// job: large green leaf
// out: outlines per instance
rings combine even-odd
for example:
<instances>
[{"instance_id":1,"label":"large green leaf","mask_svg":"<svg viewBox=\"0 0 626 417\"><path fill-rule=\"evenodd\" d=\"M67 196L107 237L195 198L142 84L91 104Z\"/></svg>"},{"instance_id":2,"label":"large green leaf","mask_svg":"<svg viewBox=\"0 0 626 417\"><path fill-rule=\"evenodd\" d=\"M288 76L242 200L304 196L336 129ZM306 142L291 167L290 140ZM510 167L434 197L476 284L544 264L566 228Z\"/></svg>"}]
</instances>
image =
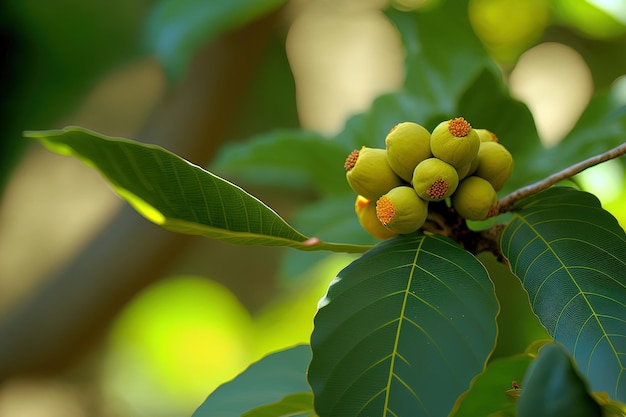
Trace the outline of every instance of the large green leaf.
<instances>
[{"instance_id":1,"label":"large green leaf","mask_svg":"<svg viewBox=\"0 0 626 417\"><path fill-rule=\"evenodd\" d=\"M467 13L467 1L443 0L436 7L424 8L415 12L402 12L391 8L387 13L400 32L406 53L405 65L406 71L404 86L406 91L428 102L433 113L450 114L454 112L458 98L483 68L488 67L497 73L496 67L489 57L482 44L473 31Z\"/></svg>"},{"instance_id":2,"label":"large green leaf","mask_svg":"<svg viewBox=\"0 0 626 417\"><path fill-rule=\"evenodd\" d=\"M250 366L233 380L218 387L194 413L192 417L239 417L246 412L265 405L282 402L285 397L298 394L295 399L303 399L299 394L310 393L310 388L307 383L305 375L311 356L310 346L301 345L268 355Z\"/></svg>"},{"instance_id":3,"label":"large green leaf","mask_svg":"<svg viewBox=\"0 0 626 417\"><path fill-rule=\"evenodd\" d=\"M273 246L286 246L304 250L327 250L351 252L363 252L368 246L329 243L311 239L295 230L270 208L239 187L157 146L146 145L124 139L107 137L79 128L72 127L61 130L37 132L27 132L26 136L35 138L51 150L60 154L74 156L100 171L120 196L127 200L137 211L153 222L172 231L201 235L238 244L255 244Z\"/></svg>"},{"instance_id":4,"label":"large green leaf","mask_svg":"<svg viewBox=\"0 0 626 417\"><path fill-rule=\"evenodd\" d=\"M508 259L512 271L518 276L529 295L531 305L550 335L565 345L572 354L584 375L589 379L594 391L605 391L615 398L624 402L626 391L626 235L612 215L603 210L597 198L591 194L566 187L555 187L521 201L516 207L514 218L502 233L501 246L503 255Z\"/></svg>"},{"instance_id":5,"label":"large green leaf","mask_svg":"<svg viewBox=\"0 0 626 417\"><path fill-rule=\"evenodd\" d=\"M153 50L163 63L170 76L176 79L181 77L187 64L195 50L215 36L223 32L234 29L266 14L284 4L286 0L189 0L185 1L173 0L160 0L153 7L148 17L145 30L148 47Z\"/></svg>"},{"instance_id":6,"label":"large green leaf","mask_svg":"<svg viewBox=\"0 0 626 417\"><path fill-rule=\"evenodd\" d=\"M482 371L496 340L496 316L498 308L493 286L482 264L451 240L440 236L426 236L416 233L384 241L342 270L331 284L315 319L315 327L311 340L313 356L307 375L315 395L315 409L320 416L441 416L449 413L459 395L468 389L471 379Z\"/></svg>"}]
</instances>

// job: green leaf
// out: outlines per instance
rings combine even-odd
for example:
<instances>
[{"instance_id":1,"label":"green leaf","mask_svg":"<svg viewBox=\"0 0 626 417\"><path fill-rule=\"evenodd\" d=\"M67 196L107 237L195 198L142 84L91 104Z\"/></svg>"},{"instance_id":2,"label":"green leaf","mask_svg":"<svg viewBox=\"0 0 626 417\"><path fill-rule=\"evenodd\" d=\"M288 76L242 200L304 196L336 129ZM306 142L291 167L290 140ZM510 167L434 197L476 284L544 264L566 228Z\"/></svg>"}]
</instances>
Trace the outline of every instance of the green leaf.
<instances>
[{"instance_id":1,"label":"green leaf","mask_svg":"<svg viewBox=\"0 0 626 417\"><path fill-rule=\"evenodd\" d=\"M154 51L163 63L169 75L175 79L179 79L196 49L207 42L212 38L221 33L238 28L276 9L283 4L286 0L231 0L227 1L215 0L193 0L189 1L167 0L161 0L155 4L148 17L145 30L145 34L149 49Z\"/></svg>"},{"instance_id":2,"label":"green leaf","mask_svg":"<svg viewBox=\"0 0 626 417\"><path fill-rule=\"evenodd\" d=\"M394 125L404 121L414 121L427 126L424 121L431 117L433 110L425 100L402 92L394 92L377 97L368 111L355 115L348 119L343 130L334 139L348 150L359 149L363 146L385 148L385 137Z\"/></svg>"},{"instance_id":3,"label":"green leaf","mask_svg":"<svg viewBox=\"0 0 626 417\"><path fill-rule=\"evenodd\" d=\"M440 236L425 236L418 233L396 237L381 243L342 270L331 284L315 319L315 327L311 340L313 356L307 375L315 396L315 408L320 416L381 416L448 415L460 393L468 389L471 379L482 371L496 339L496 316L498 308L493 286L482 264L451 240Z\"/></svg>"},{"instance_id":4,"label":"green leaf","mask_svg":"<svg viewBox=\"0 0 626 417\"><path fill-rule=\"evenodd\" d=\"M233 380L218 387L194 413L192 417L239 417L244 413L257 407L282 401L288 395L311 392L306 380L306 370L311 358L311 351L309 345L301 345L268 355L250 366Z\"/></svg>"},{"instance_id":5,"label":"green leaf","mask_svg":"<svg viewBox=\"0 0 626 417\"><path fill-rule=\"evenodd\" d=\"M240 178L247 183L292 188L308 188L317 190L324 194L346 193L351 191L345 179L344 161L352 149L348 149L316 132L301 130L277 130L272 132L254 137L244 142L227 144L223 146L211 167L215 172Z\"/></svg>"},{"instance_id":6,"label":"green leaf","mask_svg":"<svg viewBox=\"0 0 626 417\"><path fill-rule=\"evenodd\" d=\"M485 67L491 68L494 72L498 72L495 64L491 61L482 44L473 31L467 13L467 1L441 1L437 7L427 8L413 12L402 12L392 8L386 13L399 30L406 53L405 65L406 73L404 85L405 90L428 103L433 113L452 114L456 107L457 100L467 87Z\"/></svg>"},{"instance_id":7,"label":"green leaf","mask_svg":"<svg viewBox=\"0 0 626 417\"><path fill-rule=\"evenodd\" d=\"M502 232L501 249L515 275L520 279L529 296L531 305L550 335L567 347L583 373L589 380L594 391L605 391L623 402L626 397L625 361L626 357L626 320L624 315L626 303L626 235L612 215L604 210L594 195L566 187L554 187L517 203L513 220Z\"/></svg>"},{"instance_id":8,"label":"green leaf","mask_svg":"<svg viewBox=\"0 0 626 417\"><path fill-rule=\"evenodd\" d=\"M470 417L496 415L502 417L509 416L516 417L517 400L521 391L513 387L514 382L521 383L527 368L535 357L527 353L523 353L510 357L497 359L489 363L485 371L474 379L469 391L464 394L452 416L457 417Z\"/></svg>"},{"instance_id":9,"label":"green leaf","mask_svg":"<svg viewBox=\"0 0 626 417\"><path fill-rule=\"evenodd\" d=\"M300 393L292 394L286 396L277 402L261 406L243 414L241 417L284 417L302 415L310 416L314 412L313 407L313 396L311 392L304 392Z\"/></svg>"},{"instance_id":10,"label":"green leaf","mask_svg":"<svg viewBox=\"0 0 626 417\"><path fill-rule=\"evenodd\" d=\"M603 415L600 406L591 396L588 391L586 382L579 375L571 358L564 347L558 343L551 343L542 347L536 360L530 366L523 380L522 391L518 406L518 417L550 417L557 416L580 417L599 417Z\"/></svg>"},{"instance_id":11,"label":"green leaf","mask_svg":"<svg viewBox=\"0 0 626 417\"><path fill-rule=\"evenodd\" d=\"M118 194L125 199L143 216L166 229L182 233L195 234L243 245L255 244L273 246L286 246L303 250L326 250L352 252L361 252L369 247L365 246L320 242L316 239L312 241L294 229L269 207L237 186L157 146L147 145L119 138L110 138L81 128L71 127L62 130L27 132L26 136L34 138L56 153L73 156L101 172Z\"/></svg>"}]
</instances>

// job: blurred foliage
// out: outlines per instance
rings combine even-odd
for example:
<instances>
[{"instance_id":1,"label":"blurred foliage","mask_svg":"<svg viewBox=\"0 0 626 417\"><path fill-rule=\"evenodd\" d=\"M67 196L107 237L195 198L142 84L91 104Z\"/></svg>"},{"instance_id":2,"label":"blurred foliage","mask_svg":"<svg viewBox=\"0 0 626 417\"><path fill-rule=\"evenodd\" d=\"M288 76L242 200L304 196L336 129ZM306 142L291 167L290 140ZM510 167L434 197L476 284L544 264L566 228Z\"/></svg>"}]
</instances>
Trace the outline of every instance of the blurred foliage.
<instances>
[{"instance_id":1,"label":"blurred foliage","mask_svg":"<svg viewBox=\"0 0 626 417\"><path fill-rule=\"evenodd\" d=\"M0 22L5 56L1 83L3 89L0 119L4 134L0 146L0 193L25 144L21 137L21 130L30 129L49 128L58 124L67 114L78 106L88 90L94 86L108 71L140 54L143 22L151 4L151 0L115 0L103 3L74 0L62 0L51 2L41 0L9 1L2 2L0 13Z\"/></svg>"},{"instance_id":2,"label":"blurred foliage","mask_svg":"<svg viewBox=\"0 0 626 417\"><path fill-rule=\"evenodd\" d=\"M613 143L622 141L624 101L616 100L617 88L611 85L626 69L626 31L624 6L611 14L596 3L559 0L470 0L467 9L471 26L455 27L468 33L468 44L461 47L451 38L433 39L431 44L420 45L407 38L407 78L403 90L380 96L368 111L350 118L333 143L313 132L298 133L303 141L328 142L325 150L338 162L344 150L365 144L379 145L383 134L397 121L416 118L430 127L438 120L459 112L499 133L514 124L512 133L503 134L503 142L515 152L519 166L533 166L532 176L518 169L510 187L522 185L607 147L607 142L591 142L588 136L599 135ZM0 143L0 191L4 186L26 143L20 137L23 130L56 128L69 113L80 105L87 92L109 71L133 59L156 52L172 79L181 78L193 53L215 35L237 27L281 5L283 1L187 2L136 0L116 0L103 3L68 0L9 0L0 5L0 38L6 47L1 79L3 89L2 120L5 135ZM145 377L145 391L137 397L152 398L152 389L167 393L176 401L201 396L265 353L307 340L312 328L312 317L326 282L303 278L286 284L285 292L253 318L227 290L203 278L179 278L156 285L137 297L116 323L111 338L111 368L129 382ZM281 158L293 162L289 147L274 155L264 145L274 145L290 132L264 134L277 128L297 128L296 91L284 49L284 34L277 33L265 56L239 117L228 136L241 142L227 145L214 164L216 169L250 184L275 185L278 177L290 177L286 188L315 187L323 197L295 214L293 224L304 233L339 241L373 242L355 224L351 200L343 184L326 181L331 169L324 164L310 168L311 178L275 162ZM597 91L591 105L562 145L546 153L532 127L532 116L525 106L510 97L491 58L507 73L524 52L541 41L558 41L574 47L584 58L592 73ZM496 357L522 352L527 344L545 332L525 305L523 289L507 270L490 259L483 259L492 275L498 296L508 300L499 315L500 332ZM600 169L613 169L593 181L591 171L580 176L583 188L597 190L602 203L626 225L623 202L626 198L624 164L616 162ZM348 260L335 258L310 269L324 256L292 251L285 259L283 275L293 277L308 272L328 280ZM412 21L393 10L388 14L405 32L436 29L432 20ZM463 50L480 55L483 59L447 85L452 70L463 62ZM451 25L464 21L466 9L451 6ZM605 194L595 188L609 176L619 179ZM431 73L443 75L435 80L424 76ZM332 223L323 214L333 213ZM424 61L425 56L438 58Z\"/></svg>"},{"instance_id":3,"label":"blurred foliage","mask_svg":"<svg viewBox=\"0 0 626 417\"><path fill-rule=\"evenodd\" d=\"M194 52L205 44L207 40L246 24L282 5L286 0L232 0L227 2L196 0L189 0L182 2L178 0L158 0L149 12L146 22L146 39L148 46L160 59L169 76L175 80L181 80Z\"/></svg>"}]
</instances>

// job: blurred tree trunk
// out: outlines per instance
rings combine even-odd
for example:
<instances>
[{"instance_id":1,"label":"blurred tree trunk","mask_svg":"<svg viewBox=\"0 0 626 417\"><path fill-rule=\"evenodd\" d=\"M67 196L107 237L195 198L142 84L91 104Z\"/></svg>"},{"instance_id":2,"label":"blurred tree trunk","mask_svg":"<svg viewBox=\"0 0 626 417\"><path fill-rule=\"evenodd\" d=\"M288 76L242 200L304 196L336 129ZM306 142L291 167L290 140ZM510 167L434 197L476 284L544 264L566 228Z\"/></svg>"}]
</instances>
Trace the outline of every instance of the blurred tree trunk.
<instances>
[{"instance_id":1,"label":"blurred tree trunk","mask_svg":"<svg viewBox=\"0 0 626 417\"><path fill-rule=\"evenodd\" d=\"M65 270L47 280L46 284L15 310L0 324L0 383L14 375L50 373L64 369L80 357L101 338L113 318L134 295L158 278L172 266L192 241L193 237L169 232L150 223L126 205L119 214ZM215 153L235 118L241 100L277 21L277 12L236 31L218 38L197 53L184 80L172 89L161 107L147 123L138 140L160 145L201 166L205 166Z\"/></svg>"}]
</instances>

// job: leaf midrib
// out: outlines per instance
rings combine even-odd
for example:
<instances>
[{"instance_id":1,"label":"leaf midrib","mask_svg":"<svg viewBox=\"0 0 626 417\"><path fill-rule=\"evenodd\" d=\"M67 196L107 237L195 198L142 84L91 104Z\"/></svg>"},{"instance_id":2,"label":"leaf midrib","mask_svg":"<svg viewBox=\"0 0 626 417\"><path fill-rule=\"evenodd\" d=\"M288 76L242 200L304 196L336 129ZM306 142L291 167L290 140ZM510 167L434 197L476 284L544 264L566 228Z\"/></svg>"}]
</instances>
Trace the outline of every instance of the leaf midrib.
<instances>
[{"instance_id":1,"label":"leaf midrib","mask_svg":"<svg viewBox=\"0 0 626 417\"><path fill-rule=\"evenodd\" d=\"M417 262L423 245L426 238L422 237L415 251L415 255L413 261L407 284L404 290L404 294L394 341L386 388L383 412L383 417L387 417L391 390L391 384L393 379L395 366L396 357L399 355L398 348L403 321L407 319L405 314L407 302L415 271L417 268ZM418 401L422 403L421 399L412 391Z\"/></svg>"}]
</instances>

